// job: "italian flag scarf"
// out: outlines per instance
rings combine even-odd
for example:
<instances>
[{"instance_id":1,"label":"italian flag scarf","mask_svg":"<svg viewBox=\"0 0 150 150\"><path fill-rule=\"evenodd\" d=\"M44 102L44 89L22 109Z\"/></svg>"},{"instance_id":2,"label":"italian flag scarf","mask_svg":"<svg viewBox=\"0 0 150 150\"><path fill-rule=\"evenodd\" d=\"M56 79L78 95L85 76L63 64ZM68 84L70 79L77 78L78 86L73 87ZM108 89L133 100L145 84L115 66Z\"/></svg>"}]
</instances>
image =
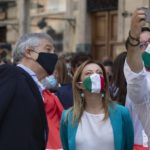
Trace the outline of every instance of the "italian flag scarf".
<instances>
[{"instance_id":1,"label":"italian flag scarf","mask_svg":"<svg viewBox=\"0 0 150 150\"><path fill-rule=\"evenodd\" d=\"M64 110L62 105L59 100L56 95L50 92L50 91L45 89L45 90L42 91L42 95L44 100L45 109L47 120L49 131L48 135L48 139L47 143L46 150L57 150L62 149L62 147L59 130L60 130L60 125L61 115L63 111Z\"/></svg>"}]
</instances>

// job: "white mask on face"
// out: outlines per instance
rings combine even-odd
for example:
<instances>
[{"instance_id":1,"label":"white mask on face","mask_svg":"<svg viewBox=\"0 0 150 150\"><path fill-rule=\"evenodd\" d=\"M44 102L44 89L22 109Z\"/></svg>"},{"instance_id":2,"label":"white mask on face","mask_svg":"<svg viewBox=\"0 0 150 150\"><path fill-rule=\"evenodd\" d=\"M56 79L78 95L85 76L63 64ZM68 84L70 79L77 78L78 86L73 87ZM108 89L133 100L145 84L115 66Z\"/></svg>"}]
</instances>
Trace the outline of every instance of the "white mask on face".
<instances>
[{"instance_id":1,"label":"white mask on face","mask_svg":"<svg viewBox=\"0 0 150 150\"><path fill-rule=\"evenodd\" d=\"M47 77L41 81L42 85L46 88L50 90L54 90L57 89L58 84L57 80L54 75L51 75Z\"/></svg>"}]
</instances>

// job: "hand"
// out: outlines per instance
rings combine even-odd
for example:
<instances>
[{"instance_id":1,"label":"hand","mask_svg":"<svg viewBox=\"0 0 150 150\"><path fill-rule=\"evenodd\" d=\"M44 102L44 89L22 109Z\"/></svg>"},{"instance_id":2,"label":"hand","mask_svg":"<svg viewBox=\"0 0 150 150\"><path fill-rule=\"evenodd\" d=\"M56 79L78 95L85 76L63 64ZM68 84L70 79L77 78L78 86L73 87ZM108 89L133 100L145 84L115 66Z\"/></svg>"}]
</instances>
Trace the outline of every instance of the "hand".
<instances>
[{"instance_id":1,"label":"hand","mask_svg":"<svg viewBox=\"0 0 150 150\"><path fill-rule=\"evenodd\" d=\"M145 25L146 21L145 22L146 18L146 14L145 11L139 8L139 9L136 10L133 14L131 21L130 33L133 38L138 39L139 39L141 31L141 28Z\"/></svg>"}]
</instances>

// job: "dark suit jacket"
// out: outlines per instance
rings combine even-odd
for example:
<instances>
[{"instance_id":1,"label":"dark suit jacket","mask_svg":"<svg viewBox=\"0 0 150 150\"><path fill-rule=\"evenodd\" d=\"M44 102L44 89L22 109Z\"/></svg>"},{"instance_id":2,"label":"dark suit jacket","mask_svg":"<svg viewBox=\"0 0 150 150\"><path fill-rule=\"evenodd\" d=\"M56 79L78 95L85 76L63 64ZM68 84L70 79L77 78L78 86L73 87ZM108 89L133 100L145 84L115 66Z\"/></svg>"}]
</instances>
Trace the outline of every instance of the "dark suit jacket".
<instances>
[{"instance_id":1,"label":"dark suit jacket","mask_svg":"<svg viewBox=\"0 0 150 150\"><path fill-rule=\"evenodd\" d=\"M61 85L62 86L58 88L55 94L56 94L62 104L65 110L66 109L67 109L73 106L73 96L72 89L72 85L70 82L69 84L65 84Z\"/></svg>"},{"instance_id":2,"label":"dark suit jacket","mask_svg":"<svg viewBox=\"0 0 150 150\"><path fill-rule=\"evenodd\" d=\"M44 150L46 145L47 125L43 101L38 88L36 84L27 72L26 72L22 69L18 67L9 65L4 65L0 66L0 150Z\"/></svg>"}]
</instances>

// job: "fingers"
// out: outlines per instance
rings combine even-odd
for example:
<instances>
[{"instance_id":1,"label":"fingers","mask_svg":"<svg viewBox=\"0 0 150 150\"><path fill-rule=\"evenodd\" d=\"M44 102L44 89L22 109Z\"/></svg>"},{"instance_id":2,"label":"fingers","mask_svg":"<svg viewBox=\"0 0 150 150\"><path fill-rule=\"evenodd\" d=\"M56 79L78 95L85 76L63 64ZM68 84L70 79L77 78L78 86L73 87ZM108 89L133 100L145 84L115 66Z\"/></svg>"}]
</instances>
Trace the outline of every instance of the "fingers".
<instances>
[{"instance_id":1,"label":"fingers","mask_svg":"<svg viewBox=\"0 0 150 150\"><path fill-rule=\"evenodd\" d=\"M146 21L146 13L145 9L137 9L133 14L131 21L131 30L130 28L131 33L135 38L139 38L141 30L141 28L145 25Z\"/></svg>"},{"instance_id":2,"label":"fingers","mask_svg":"<svg viewBox=\"0 0 150 150\"><path fill-rule=\"evenodd\" d=\"M132 20L133 21L136 23L136 22L139 23L141 21L145 21L146 19L146 14L144 10L141 10L137 9L133 15Z\"/></svg>"}]
</instances>

